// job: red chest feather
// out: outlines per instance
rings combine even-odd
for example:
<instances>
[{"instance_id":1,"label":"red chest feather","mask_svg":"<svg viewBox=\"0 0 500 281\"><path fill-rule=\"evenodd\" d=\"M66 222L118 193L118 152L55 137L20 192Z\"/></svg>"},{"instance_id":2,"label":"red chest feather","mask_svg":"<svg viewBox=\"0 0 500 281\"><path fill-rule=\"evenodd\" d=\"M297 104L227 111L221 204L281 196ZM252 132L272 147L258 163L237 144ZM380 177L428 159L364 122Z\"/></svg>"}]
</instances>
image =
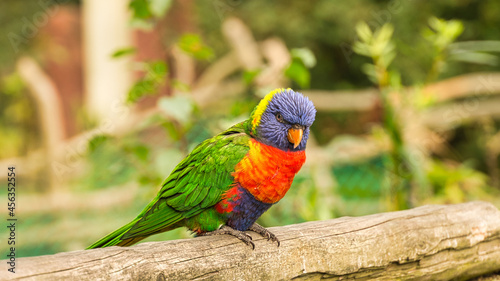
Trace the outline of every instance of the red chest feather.
<instances>
[{"instance_id":1,"label":"red chest feather","mask_svg":"<svg viewBox=\"0 0 500 281\"><path fill-rule=\"evenodd\" d=\"M252 139L250 142L250 149L247 155L236 166L233 176L238 183L252 194L257 200L267 203L273 203L278 202L283 197L290 187L295 175L300 169L305 161L305 151L291 152L286 152L270 146L262 144Z\"/></svg>"}]
</instances>

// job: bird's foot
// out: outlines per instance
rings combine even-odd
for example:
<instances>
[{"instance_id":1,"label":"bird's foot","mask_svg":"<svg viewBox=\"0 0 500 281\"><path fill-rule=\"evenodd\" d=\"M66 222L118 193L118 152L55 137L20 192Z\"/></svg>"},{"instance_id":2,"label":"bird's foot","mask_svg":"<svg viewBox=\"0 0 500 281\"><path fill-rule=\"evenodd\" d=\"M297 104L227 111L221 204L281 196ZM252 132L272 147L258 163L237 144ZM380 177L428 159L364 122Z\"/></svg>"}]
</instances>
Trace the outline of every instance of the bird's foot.
<instances>
[{"instance_id":1,"label":"bird's foot","mask_svg":"<svg viewBox=\"0 0 500 281\"><path fill-rule=\"evenodd\" d=\"M217 230L200 234L198 235L202 236L223 235L224 235L228 234L236 237L242 241L253 249L255 249L255 244L251 241L252 237L246 233L245 232L234 229L226 225L223 225Z\"/></svg>"},{"instance_id":2,"label":"bird's foot","mask_svg":"<svg viewBox=\"0 0 500 281\"><path fill-rule=\"evenodd\" d=\"M253 231L257 233L271 241L277 242L279 248L280 245L280 242L276 235L272 233L265 228L256 223L255 223L247 230Z\"/></svg>"}]
</instances>

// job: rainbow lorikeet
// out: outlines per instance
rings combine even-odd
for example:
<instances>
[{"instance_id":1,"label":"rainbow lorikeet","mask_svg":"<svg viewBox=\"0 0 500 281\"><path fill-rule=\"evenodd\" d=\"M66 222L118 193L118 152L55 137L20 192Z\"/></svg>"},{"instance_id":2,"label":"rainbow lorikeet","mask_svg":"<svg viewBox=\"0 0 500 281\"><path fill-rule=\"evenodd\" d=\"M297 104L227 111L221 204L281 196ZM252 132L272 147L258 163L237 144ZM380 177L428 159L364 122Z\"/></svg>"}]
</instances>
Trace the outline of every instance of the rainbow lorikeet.
<instances>
[{"instance_id":1,"label":"rainbow lorikeet","mask_svg":"<svg viewBox=\"0 0 500 281\"><path fill-rule=\"evenodd\" d=\"M233 235L254 248L251 237L243 231L251 230L280 244L276 236L255 222L262 214L283 197L290 187L294 177L306 160L305 149L309 134L309 129L315 119L316 110L312 102L301 94L289 89L276 89L265 96L255 108L248 119L199 144L185 159L180 162L164 182L158 194L134 220L91 245L87 249L112 246L129 246L151 235L185 226L198 235L211 235L226 234Z\"/></svg>"}]
</instances>

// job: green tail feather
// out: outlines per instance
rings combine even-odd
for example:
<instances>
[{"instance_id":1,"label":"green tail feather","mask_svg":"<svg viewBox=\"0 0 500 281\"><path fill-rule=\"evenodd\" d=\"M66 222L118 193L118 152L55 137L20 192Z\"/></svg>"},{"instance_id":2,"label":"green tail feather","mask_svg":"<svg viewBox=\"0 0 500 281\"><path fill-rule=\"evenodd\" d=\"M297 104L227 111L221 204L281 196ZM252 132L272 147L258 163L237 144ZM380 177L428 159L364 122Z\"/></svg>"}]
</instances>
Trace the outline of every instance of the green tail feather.
<instances>
[{"instance_id":1,"label":"green tail feather","mask_svg":"<svg viewBox=\"0 0 500 281\"><path fill-rule=\"evenodd\" d=\"M129 223L125 225L111 233L94 243L85 249L103 248L117 245L118 246L129 246L138 242L147 237L138 237L130 238L122 240L121 237L133 227L141 218L139 217Z\"/></svg>"}]
</instances>

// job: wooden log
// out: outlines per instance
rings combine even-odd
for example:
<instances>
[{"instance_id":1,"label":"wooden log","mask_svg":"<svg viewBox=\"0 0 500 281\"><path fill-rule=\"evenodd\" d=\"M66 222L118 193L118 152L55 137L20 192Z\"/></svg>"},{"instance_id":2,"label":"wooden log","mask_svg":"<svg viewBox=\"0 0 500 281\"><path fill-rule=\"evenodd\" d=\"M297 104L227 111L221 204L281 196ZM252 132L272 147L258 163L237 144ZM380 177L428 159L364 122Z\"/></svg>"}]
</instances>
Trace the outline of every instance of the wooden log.
<instances>
[{"instance_id":1,"label":"wooden log","mask_svg":"<svg viewBox=\"0 0 500 281\"><path fill-rule=\"evenodd\" d=\"M262 57L259 51L258 44L255 40L251 31L245 24L243 21L235 17L230 17L222 22L222 32L225 37L232 48L237 55L242 67L246 70L255 70L259 68L263 65Z\"/></svg>"},{"instance_id":2,"label":"wooden log","mask_svg":"<svg viewBox=\"0 0 500 281\"><path fill-rule=\"evenodd\" d=\"M404 211L377 214L361 217L349 217L270 228L281 240L280 247L251 232L256 247L254 251L233 236L219 236L160 242L149 242L126 248L117 247L61 253L52 255L16 259L17 266L15 275L6 270L6 260L1 261L0 279L35 280L289 280L293 278L300 280L317 280L324 278L335 280L348 279L371 280L437 280L466 279L500 270L500 211L488 202L471 202L457 205L430 205Z\"/></svg>"},{"instance_id":3,"label":"wooden log","mask_svg":"<svg viewBox=\"0 0 500 281\"><path fill-rule=\"evenodd\" d=\"M494 72L486 72L482 73L475 73L462 75L427 85L422 89L420 94L425 97L432 99L437 103L441 103L460 98L467 98L482 99L482 97L494 96L500 93L500 73ZM333 91L325 90L307 90L301 91L305 94L313 101L318 111L366 111L373 110L376 105L380 103L378 90L374 88L366 88L368 89L346 90L337 90ZM410 86L401 90L405 92L410 92L416 90ZM399 96L392 97L395 104L400 104Z\"/></svg>"},{"instance_id":4,"label":"wooden log","mask_svg":"<svg viewBox=\"0 0 500 281\"><path fill-rule=\"evenodd\" d=\"M422 90L422 94L434 97L437 102L441 102L461 98L473 96L472 97L480 95L492 95L500 92L500 73L490 72L483 72L479 73L471 73L458 76L444 80L428 85Z\"/></svg>"},{"instance_id":5,"label":"wooden log","mask_svg":"<svg viewBox=\"0 0 500 281\"><path fill-rule=\"evenodd\" d=\"M373 110L376 105L380 103L379 95L377 89L373 88L367 88L369 89L359 90L330 91L324 90L306 90L302 91L314 104L318 111L366 111Z\"/></svg>"},{"instance_id":6,"label":"wooden log","mask_svg":"<svg viewBox=\"0 0 500 281\"><path fill-rule=\"evenodd\" d=\"M500 119L500 97L485 98L484 96L479 97L465 101L457 102L434 107L426 111L423 116L423 123L434 130L440 131L444 131L452 129L464 123L485 118Z\"/></svg>"}]
</instances>

